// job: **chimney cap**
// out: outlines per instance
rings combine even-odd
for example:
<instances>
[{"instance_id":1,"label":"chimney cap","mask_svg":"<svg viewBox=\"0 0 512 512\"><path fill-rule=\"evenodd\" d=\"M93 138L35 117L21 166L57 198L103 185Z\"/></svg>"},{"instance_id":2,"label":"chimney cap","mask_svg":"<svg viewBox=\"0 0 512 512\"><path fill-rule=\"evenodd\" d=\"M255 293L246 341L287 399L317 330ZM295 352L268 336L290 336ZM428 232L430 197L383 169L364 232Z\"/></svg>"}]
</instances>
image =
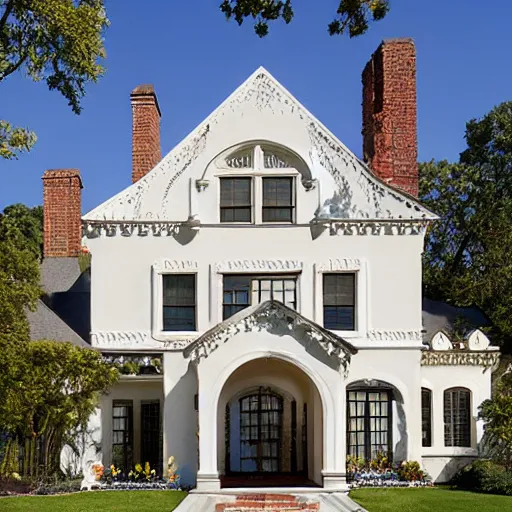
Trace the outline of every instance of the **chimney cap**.
<instances>
[{"instance_id":1,"label":"chimney cap","mask_svg":"<svg viewBox=\"0 0 512 512\"><path fill-rule=\"evenodd\" d=\"M79 180L80 188L84 188L83 187L82 181L79 169L50 169L45 171L42 177L43 180L59 178L70 178L77 177Z\"/></svg>"},{"instance_id":2,"label":"chimney cap","mask_svg":"<svg viewBox=\"0 0 512 512\"><path fill-rule=\"evenodd\" d=\"M132 99L139 97L153 97L156 105L157 110L161 118L161 113L155 89L153 84L140 84L133 89L129 97Z\"/></svg>"}]
</instances>

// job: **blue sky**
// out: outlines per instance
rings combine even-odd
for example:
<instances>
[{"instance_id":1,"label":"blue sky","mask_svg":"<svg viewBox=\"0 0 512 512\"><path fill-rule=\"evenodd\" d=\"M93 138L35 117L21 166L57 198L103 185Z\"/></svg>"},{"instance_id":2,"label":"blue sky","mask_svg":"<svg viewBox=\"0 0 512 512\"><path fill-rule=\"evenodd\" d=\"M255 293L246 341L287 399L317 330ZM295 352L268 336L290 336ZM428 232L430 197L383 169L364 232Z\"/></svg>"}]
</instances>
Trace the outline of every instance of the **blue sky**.
<instances>
[{"instance_id":1,"label":"blue sky","mask_svg":"<svg viewBox=\"0 0 512 512\"><path fill-rule=\"evenodd\" d=\"M414 37L417 47L419 160L456 159L464 146L464 126L468 119L482 116L496 104L512 99L511 31L512 3L508 0L491 0L492 8L484 9L482 2L475 0L432 0L428 2L393 0L391 12L385 20L373 25L365 36L351 40L346 37L329 37L326 28L336 9L337 0L294 0L296 15L292 25L274 24L265 40L256 37L250 25L241 27L226 21L218 8L221 0L105 0L111 25L106 33L107 71L100 83L89 85L81 116L75 116L59 93L47 91L44 83L33 84L21 75L11 77L0 85L0 116L15 124L29 127L37 132L39 141L31 153L22 155L18 161L0 160L0 210L10 203L21 202L31 206L42 203L41 176L46 168L80 168L84 182L83 201L84 213L127 186L131 177L131 119L129 93L139 83L154 83L162 112L162 150L164 155L198 124L260 65L264 66L357 155L361 155L361 70L383 37Z\"/></svg>"}]
</instances>

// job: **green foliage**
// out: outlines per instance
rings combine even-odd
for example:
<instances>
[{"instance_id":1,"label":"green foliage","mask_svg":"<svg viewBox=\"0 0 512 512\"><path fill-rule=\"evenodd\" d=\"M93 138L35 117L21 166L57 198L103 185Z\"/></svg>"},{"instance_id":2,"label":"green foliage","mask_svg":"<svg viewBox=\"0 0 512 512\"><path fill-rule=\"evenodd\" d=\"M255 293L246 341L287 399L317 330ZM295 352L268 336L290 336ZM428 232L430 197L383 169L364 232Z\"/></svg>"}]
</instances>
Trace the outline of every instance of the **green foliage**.
<instances>
[{"instance_id":1,"label":"green foliage","mask_svg":"<svg viewBox=\"0 0 512 512\"><path fill-rule=\"evenodd\" d=\"M512 318L509 313L512 308L512 260L509 255L512 244L512 130L512 102L506 102L496 107L480 120L471 120L466 127L467 149L461 154L459 163L431 162L420 165L420 196L423 202L440 216L441 220L433 225L427 236L424 257L424 282L425 294L431 298L446 301L459 306L477 305L487 314L495 328L494 341L504 344L508 350L512 349Z\"/></svg>"},{"instance_id":2,"label":"green foliage","mask_svg":"<svg viewBox=\"0 0 512 512\"><path fill-rule=\"evenodd\" d=\"M512 471L506 471L504 467L489 460L480 459L467 466L460 471L454 479L454 484L459 488L479 492L512 496Z\"/></svg>"},{"instance_id":3,"label":"green foliage","mask_svg":"<svg viewBox=\"0 0 512 512\"><path fill-rule=\"evenodd\" d=\"M104 71L100 62L105 56L102 35L108 24L103 0L0 0L0 83L12 74L21 70L34 81L44 80L50 90L57 90L65 97L73 111L78 115L81 110L80 102L85 93L85 86L90 82L96 82ZM35 142L35 135L26 129L13 127L5 121L0 121L0 157L9 158L16 158L20 151L28 150Z\"/></svg>"},{"instance_id":4,"label":"green foliage","mask_svg":"<svg viewBox=\"0 0 512 512\"><path fill-rule=\"evenodd\" d=\"M485 434L486 444L494 461L502 464L511 474L511 486L512 484L512 374L507 372L498 383L491 399L484 401L479 408L479 418L484 420L485 424Z\"/></svg>"},{"instance_id":5,"label":"green foliage","mask_svg":"<svg viewBox=\"0 0 512 512\"><path fill-rule=\"evenodd\" d=\"M233 19L241 26L246 18L254 19L254 30L259 37L267 36L269 29L269 22L281 19L287 24L292 21L294 14L292 0L223 0L220 6L222 12L226 15L227 19ZM351 37L362 35L367 31L371 20L376 21L383 19L389 11L389 0L339 0L338 6L334 20L328 26L329 35L347 34Z\"/></svg>"},{"instance_id":6,"label":"green foliage","mask_svg":"<svg viewBox=\"0 0 512 512\"><path fill-rule=\"evenodd\" d=\"M398 468L397 470L400 480L411 482L418 481L424 481L427 475L421 468L419 462L415 461L404 461Z\"/></svg>"},{"instance_id":7,"label":"green foliage","mask_svg":"<svg viewBox=\"0 0 512 512\"><path fill-rule=\"evenodd\" d=\"M42 260L43 244L43 208L40 206L30 208L22 204L14 204L6 207L0 215L0 241L5 240L12 240L19 249L28 249L35 255L38 260Z\"/></svg>"}]
</instances>

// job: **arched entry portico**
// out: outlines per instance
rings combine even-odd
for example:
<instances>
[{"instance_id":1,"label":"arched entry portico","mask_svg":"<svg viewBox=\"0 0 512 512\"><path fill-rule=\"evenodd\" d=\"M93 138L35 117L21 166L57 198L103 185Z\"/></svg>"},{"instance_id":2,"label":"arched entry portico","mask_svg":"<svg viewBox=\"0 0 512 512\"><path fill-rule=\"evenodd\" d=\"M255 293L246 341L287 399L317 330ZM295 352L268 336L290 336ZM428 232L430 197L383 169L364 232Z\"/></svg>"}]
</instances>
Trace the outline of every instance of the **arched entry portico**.
<instances>
[{"instance_id":1,"label":"arched entry portico","mask_svg":"<svg viewBox=\"0 0 512 512\"><path fill-rule=\"evenodd\" d=\"M323 455L323 411L321 398L315 385L303 371L291 363L274 357L255 359L241 366L228 378L221 392L217 414L218 442L218 467L223 485L235 485L240 478L257 483L262 481L267 485L281 485L285 482L307 485L313 483L322 484Z\"/></svg>"},{"instance_id":2,"label":"arched entry portico","mask_svg":"<svg viewBox=\"0 0 512 512\"><path fill-rule=\"evenodd\" d=\"M285 382L307 382L312 394L316 393L317 411L315 421L321 420L315 431L313 448L308 444L308 457L312 448L312 462L307 463L307 471L324 488L345 489L346 483L345 467L346 443L344 422L346 401L345 394L345 376L351 356L358 351L340 338L301 316L295 311L276 301L267 301L252 308L248 308L207 332L189 347L185 353L196 365L198 384L199 442L199 470L197 474L197 489L203 491L216 491L220 489L220 477L225 471L225 413L225 404L239 391L265 383L261 373L265 367L260 361L272 360L285 366L295 376ZM238 379L240 389L223 395L226 384L230 386L230 379L238 370L252 362L255 380L251 385L247 380L243 383Z\"/></svg>"}]
</instances>

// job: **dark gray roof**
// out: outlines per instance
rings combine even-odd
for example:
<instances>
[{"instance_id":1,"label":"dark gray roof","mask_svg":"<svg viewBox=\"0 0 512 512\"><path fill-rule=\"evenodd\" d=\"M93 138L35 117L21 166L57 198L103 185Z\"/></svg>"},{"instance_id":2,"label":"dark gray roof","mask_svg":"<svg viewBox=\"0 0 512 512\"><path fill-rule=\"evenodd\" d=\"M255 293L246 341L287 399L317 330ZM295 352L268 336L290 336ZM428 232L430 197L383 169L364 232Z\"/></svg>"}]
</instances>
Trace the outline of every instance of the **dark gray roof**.
<instances>
[{"instance_id":1,"label":"dark gray roof","mask_svg":"<svg viewBox=\"0 0 512 512\"><path fill-rule=\"evenodd\" d=\"M436 301L424 298L422 302L422 314L424 334L424 340L429 342L436 333L441 330L449 334L459 327L463 327L463 330L469 331L476 328L487 327L492 325L482 310L475 306L469 307L458 307L440 301Z\"/></svg>"},{"instance_id":2,"label":"dark gray roof","mask_svg":"<svg viewBox=\"0 0 512 512\"><path fill-rule=\"evenodd\" d=\"M53 257L44 259L40 267L41 281L41 286L46 294L51 294L57 292L63 292L69 290L77 280L81 274L79 265L78 258L74 257Z\"/></svg>"},{"instance_id":3,"label":"dark gray roof","mask_svg":"<svg viewBox=\"0 0 512 512\"><path fill-rule=\"evenodd\" d=\"M45 258L41 265L41 285L45 293L37 305L37 310L27 314L30 327L31 339L52 339L58 341L68 341L81 346L89 346L88 342L90 330L90 269L80 272L78 258Z\"/></svg>"},{"instance_id":4,"label":"dark gray roof","mask_svg":"<svg viewBox=\"0 0 512 512\"><path fill-rule=\"evenodd\" d=\"M37 304L37 308L35 312L30 311L27 313L30 329L30 336L32 340L48 339L58 341L68 341L76 345L89 348L89 344L85 341L40 299Z\"/></svg>"}]
</instances>

